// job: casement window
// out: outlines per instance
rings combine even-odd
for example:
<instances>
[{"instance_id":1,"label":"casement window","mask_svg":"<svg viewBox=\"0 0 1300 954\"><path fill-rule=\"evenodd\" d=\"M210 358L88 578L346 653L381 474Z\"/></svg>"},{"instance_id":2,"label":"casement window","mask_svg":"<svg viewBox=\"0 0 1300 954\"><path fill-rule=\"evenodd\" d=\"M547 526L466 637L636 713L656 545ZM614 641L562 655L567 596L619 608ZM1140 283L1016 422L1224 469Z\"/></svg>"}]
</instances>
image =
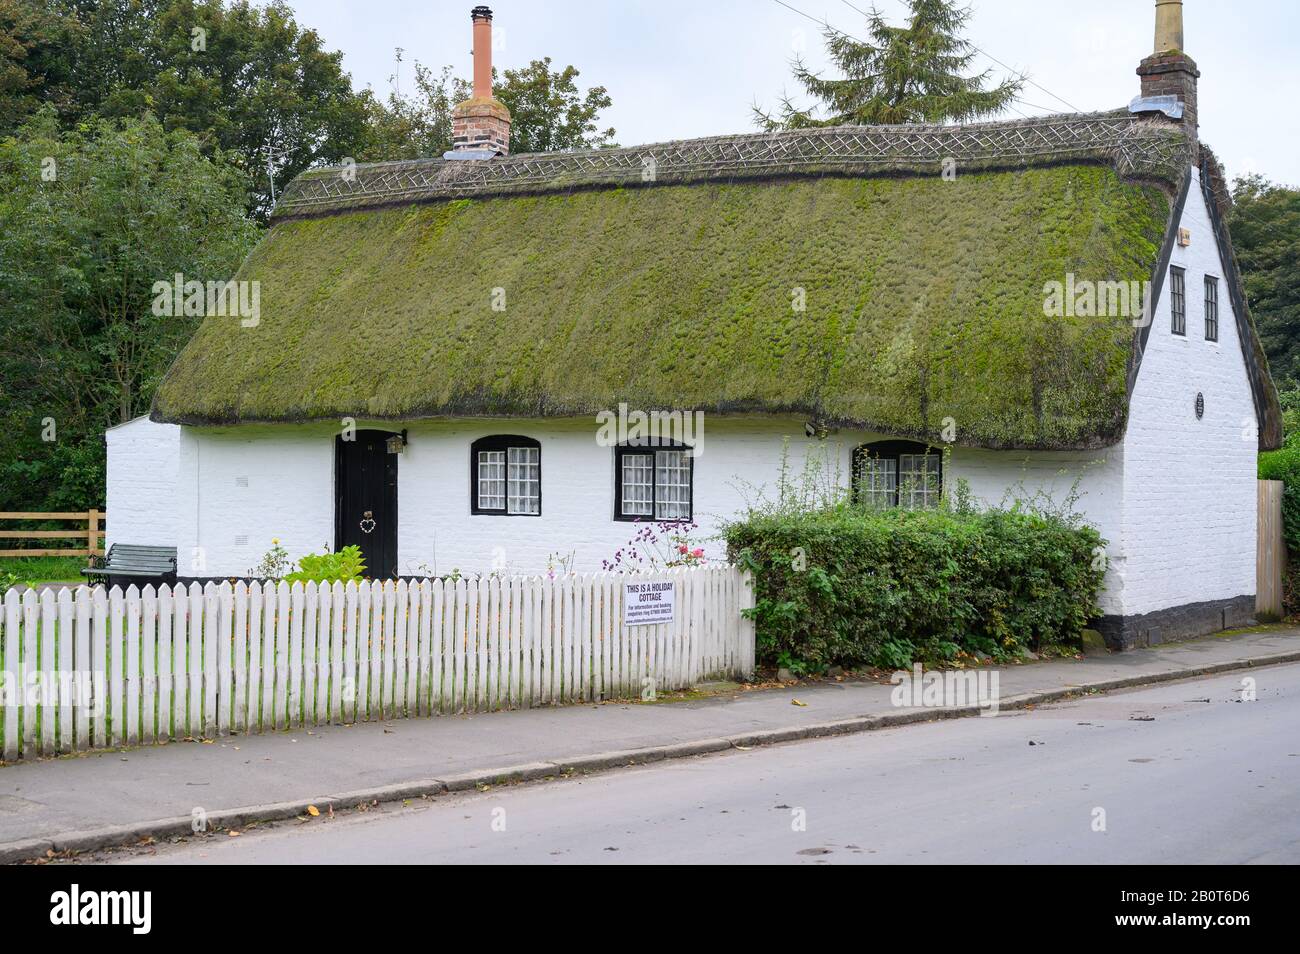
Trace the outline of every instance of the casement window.
<instances>
[{"instance_id":1,"label":"casement window","mask_svg":"<svg viewBox=\"0 0 1300 954\"><path fill-rule=\"evenodd\" d=\"M873 509L897 506L909 509L938 507L942 489L942 457L939 452L922 444L908 441L882 441L857 447L853 453L852 472L853 476L852 499L858 504Z\"/></svg>"},{"instance_id":2,"label":"casement window","mask_svg":"<svg viewBox=\"0 0 1300 954\"><path fill-rule=\"evenodd\" d=\"M678 442L660 441L655 443L628 444L615 447L615 520L690 521L693 514L693 458L689 447Z\"/></svg>"},{"instance_id":3,"label":"casement window","mask_svg":"<svg viewBox=\"0 0 1300 954\"><path fill-rule=\"evenodd\" d=\"M1207 275L1204 280L1205 292L1205 340L1217 343L1219 334L1218 321L1218 278Z\"/></svg>"},{"instance_id":4,"label":"casement window","mask_svg":"<svg viewBox=\"0 0 1300 954\"><path fill-rule=\"evenodd\" d=\"M503 435L482 438L471 444L471 512L475 514L519 515L541 515L541 481L540 442L526 437Z\"/></svg>"},{"instance_id":5,"label":"casement window","mask_svg":"<svg viewBox=\"0 0 1300 954\"><path fill-rule=\"evenodd\" d=\"M1182 336L1186 334L1186 303L1185 270L1176 266L1171 266L1170 273L1171 311L1171 333Z\"/></svg>"}]
</instances>

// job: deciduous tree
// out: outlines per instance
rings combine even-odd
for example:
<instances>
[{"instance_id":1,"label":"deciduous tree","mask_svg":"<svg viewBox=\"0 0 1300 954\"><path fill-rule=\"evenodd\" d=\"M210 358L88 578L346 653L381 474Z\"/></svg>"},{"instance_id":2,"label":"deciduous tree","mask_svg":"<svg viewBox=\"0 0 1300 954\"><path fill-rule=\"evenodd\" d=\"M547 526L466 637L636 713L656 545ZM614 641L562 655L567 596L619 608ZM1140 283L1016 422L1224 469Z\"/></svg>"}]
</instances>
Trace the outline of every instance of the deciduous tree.
<instances>
[{"instance_id":1,"label":"deciduous tree","mask_svg":"<svg viewBox=\"0 0 1300 954\"><path fill-rule=\"evenodd\" d=\"M1261 175L1255 174L1236 179L1233 189L1233 208L1228 220L1234 248L1243 277L1246 296L1274 377L1280 386L1294 387L1300 383L1300 190L1273 183Z\"/></svg>"},{"instance_id":2,"label":"deciduous tree","mask_svg":"<svg viewBox=\"0 0 1300 954\"><path fill-rule=\"evenodd\" d=\"M256 227L243 213L249 181L221 152L205 155L196 136L181 130L166 131L153 117L81 124L73 131L62 131L48 108L12 136L0 140L0 383L0 497L0 509L28 509L29 505L79 510L102 495L103 429L147 411L156 384L199 318L154 314L155 283L175 279L225 281L232 276L255 239ZM83 476L69 481L68 468ZM242 330L235 316L231 333Z\"/></svg>"}]
</instances>

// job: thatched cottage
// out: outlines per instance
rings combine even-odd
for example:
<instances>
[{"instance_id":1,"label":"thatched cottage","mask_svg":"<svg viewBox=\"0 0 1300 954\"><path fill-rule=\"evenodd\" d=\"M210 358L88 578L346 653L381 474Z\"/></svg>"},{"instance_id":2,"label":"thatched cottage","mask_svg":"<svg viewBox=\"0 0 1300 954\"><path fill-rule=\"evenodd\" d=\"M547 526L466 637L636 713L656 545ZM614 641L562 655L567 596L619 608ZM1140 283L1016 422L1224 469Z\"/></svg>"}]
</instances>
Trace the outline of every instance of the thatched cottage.
<instances>
[{"instance_id":1,"label":"thatched cottage","mask_svg":"<svg viewBox=\"0 0 1300 954\"><path fill-rule=\"evenodd\" d=\"M694 521L709 556L722 555L711 528L811 459L826 460L859 497L877 505L934 506L941 486L964 478L976 498L991 504L1029 495L1073 504L1108 540L1103 630L1118 645L1215 630L1250 617L1255 589L1256 451L1280 443L1278 401L1247 309L1223 217L1227 200L1221 169L1197 137L1196 64L1182 51L1180 5L1164 2L1137 98L1122 110L973 125L823 128L564 154L509 155L509 113L490 96L490 11L475 9L475 97L457 109L455 150L440 159L308 171L283 193L268 233L236 278L261 284L256 320L209 315L164 379L151 416L109 433L110 541L177 545L182 576L245 575L276 537L294 554L360 542L376 575L542 569L571 555L576 569L597 569L647 521ZM636 415L659 410L693 426L657 446L637 437ZM610 425L622 408L631 432Z\"/></svg>"}]
</instances>

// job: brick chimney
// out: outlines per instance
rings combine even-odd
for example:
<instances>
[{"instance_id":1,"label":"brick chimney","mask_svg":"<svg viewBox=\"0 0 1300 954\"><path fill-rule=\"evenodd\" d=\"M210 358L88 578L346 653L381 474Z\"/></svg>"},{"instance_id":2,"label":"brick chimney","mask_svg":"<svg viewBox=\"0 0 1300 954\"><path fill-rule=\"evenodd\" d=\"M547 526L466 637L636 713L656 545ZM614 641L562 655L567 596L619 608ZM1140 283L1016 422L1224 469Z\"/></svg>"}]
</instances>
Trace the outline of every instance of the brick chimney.
<instances>
[{"instance_id":1,"label":"brick chimney","mask_svg":"<svg viewBox=\"0 0 1300 954\"><path fill-rule=\"evenodd\" d=\"M492 11L486 6L476 6L471 12L473 27L473 86L472 97L456 106L452 114L453 149L443 155L448 159L485 159L509 154L511 116L507 108L492 96Z\"/></svg>"},{"instance_id":2,"label":"brick chimney","mask_svg":"<svg viewBox=\"0 0 1300 954\"><path fill-rule=\"evenodd\" d=\"M1183 50L1182 0L1155 0L1156 18L1153 54L1143 59L1136 72L1141 79L1141 94L1130 106L1131 111L1137 113L1160 113L1182 124L1194 145L1197 140L1197 80L1200 74L1196 64Z\"/></svg>"}]
</instances>

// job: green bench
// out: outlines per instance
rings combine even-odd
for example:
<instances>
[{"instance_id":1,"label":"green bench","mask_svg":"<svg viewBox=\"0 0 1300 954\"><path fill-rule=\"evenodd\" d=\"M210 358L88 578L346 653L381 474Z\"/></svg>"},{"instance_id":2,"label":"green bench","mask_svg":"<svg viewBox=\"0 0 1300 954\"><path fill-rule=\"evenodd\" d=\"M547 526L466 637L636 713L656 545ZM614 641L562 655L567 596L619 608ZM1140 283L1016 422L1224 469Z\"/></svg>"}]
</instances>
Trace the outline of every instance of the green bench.
<instances>
[{"instance_id":1,"label":"green bench","mask_svg":"<svg viewBox=\"0 0 1300 954\"><path fill-rule=\"evenodd\" d=\"M94 581L103 580L109 585L127 586L133 583L141 587L150 583L156 585L176 583L177 559L177 548L171 547L134 545L115 543L110 548L106 557L91 557L91 565L80 572Z\"/></svg>"}]
</instances>

